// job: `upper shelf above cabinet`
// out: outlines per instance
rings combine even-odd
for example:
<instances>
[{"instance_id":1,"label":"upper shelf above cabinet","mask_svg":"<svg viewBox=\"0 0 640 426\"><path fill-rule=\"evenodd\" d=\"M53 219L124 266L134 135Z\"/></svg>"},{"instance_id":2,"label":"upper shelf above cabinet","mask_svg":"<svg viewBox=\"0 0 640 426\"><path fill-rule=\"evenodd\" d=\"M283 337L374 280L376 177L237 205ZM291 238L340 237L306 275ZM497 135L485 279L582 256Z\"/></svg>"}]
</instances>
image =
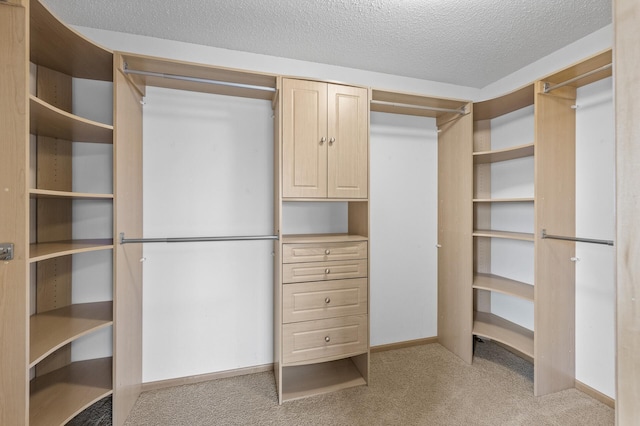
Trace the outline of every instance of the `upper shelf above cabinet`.
<instances>
[{"instance_id":1,"label":"upper shelf above cabinet","mask_svg":"<svg viewBox=\"0 0 640 426\"><path fill-rule=\"evenodd\" d=\"M30 0L30 56L31 62L63 73L73 77L109 81L113 81L113 53L109 50L99 46L90 41L73 29L63 24L44 6L37 0Z\"/></svg>"}]
</instances>

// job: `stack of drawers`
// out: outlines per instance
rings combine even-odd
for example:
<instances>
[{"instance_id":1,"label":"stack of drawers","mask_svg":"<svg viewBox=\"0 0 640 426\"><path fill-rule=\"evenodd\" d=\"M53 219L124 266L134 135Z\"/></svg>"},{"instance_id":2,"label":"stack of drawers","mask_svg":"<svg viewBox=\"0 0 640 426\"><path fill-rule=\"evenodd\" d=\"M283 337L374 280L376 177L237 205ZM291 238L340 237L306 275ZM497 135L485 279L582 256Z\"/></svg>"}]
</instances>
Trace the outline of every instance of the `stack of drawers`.
<instances>
[{"instance_id":1,"label":"stack of drawers","mask_svg":"<svg viewBox=\"0 0 640 426\"><path fill-rule=\"evenodd\" d=\"M368 249L366 240L359 241L302 243L283 243L282 264L282 322L282 360L285 365L300 365L330 361L362 354L368 352Z\"/></svg>"}]
</instances>

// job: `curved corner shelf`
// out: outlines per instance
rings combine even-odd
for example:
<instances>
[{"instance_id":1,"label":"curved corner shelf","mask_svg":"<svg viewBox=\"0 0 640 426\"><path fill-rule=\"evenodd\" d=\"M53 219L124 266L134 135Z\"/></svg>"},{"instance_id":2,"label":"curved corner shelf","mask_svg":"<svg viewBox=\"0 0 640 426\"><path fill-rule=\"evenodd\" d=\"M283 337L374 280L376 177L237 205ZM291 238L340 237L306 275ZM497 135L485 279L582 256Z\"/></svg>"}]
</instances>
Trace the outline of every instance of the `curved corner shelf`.
<instances>
[{"instance_id":1,"label":"curved corner shelf","mask_svg":"<svg viewBox=\"0 0 640 426\"><path fill-rule=\"evenodd\" d=\"M37 0L30 0L30 57L32 62L74 77L108 81L113 81L113 52L90 41L78 32L64 24L58 19L43 5Z\"/></svg>"},{"instance_id":2,"label":"curved corner shelf","mask_svg":"<svg viewBox=\"0 0 640 426\"><path fill-rule=\"evenodd\" d=\"M42 198L75 199L80 199L101 200L99 199L111 200L114 198L113 194L82 193L66 191L61 191L41 189L29 189L30 198Z\"/></svg>"},{"instance_id":3,"label":"curved corner shelf","mask_svg":"<svg viewBox=\"0 0 640 426\"><path fill-rule=\"evenodd\" d=\"M497 150L474 152L473 155L473 160L474 164L484 164L493 163L515 159L527 157L534 155L534 143L527 143L529 144L520 145L513 147Z\"/></svg>"},{"instance_id":4,"label":"curved corner shelf","mask_svg":"<svg viewBox=\"0 0 640 426\"><path fill-rule=\"evenodd\" d=\"M473 199L473 203L529 203L534 202L534 197L525 197L523 198L494 198L496 199L490 198L479 198Z\"/></svg>"},{"instance_id":5,"label":"curved corner shelf","mask_svg":"<svg viewBox=\"0 0 640 426\"><path fill-rule=\"evenodd\" d=\"M30 319L30 368L61 347L81 337L113 324L113 305L111 301L105 302L88 303L72 305L34 315Z\"/></svg>"},{"instance_id":6,"label":"curved corner shelf","mask_svg":"<svg viewBox=\"0 0 640 426\"><path fill-rule=\"evenodd\" d=\"M495 275L482 273L475 273L473 283L473 288L495 292L517 297L533 302L534 300L534 286L529 284Z\"/></svg>"},{"instance_id":7,"label":"curved corner shelf","mask_svg":"<svg viewBox=\"0 0 640 426\"><path fill-rule=\"evenodd\" d=\"M45 102L30 94L30 132L37 135L72 141L111 144L113 143L113 126L86 119L69 113Z\"/></svg>"},{"instance_id":8,"label":"curved corner shelf","mask_svg":"<svg viewBox=\"0 0 640 426\"><path fill-rule=\"evenodd\" d=\"M113 239L84 239L82 240L56 241L52 242L30 244L29 261L32 263L57 257L93 251L105 250L109 250L113 248Z\"/></svg>"},{"instance_id":9,"label":"curved corner shelf","mask_svg":"<svg viewBox=\"0 0 640 426\"><path fill-rule=\"evenodd\" d=\"M29 424L33 426L56 425L65 424L83 410L102 398L112 394L112 358L101 358L91 360L76 362L47 374L38 377L32 380L30 385Z\"/></svg>"},{"instance_id":10,"label":"curved corner shelf","mask_svg":"<svg viewBox=\"0 0 640 426\"><path fill-rule=\"evenodd\" d=\"M534 96L535 88L533 84L529 84L525 86L499 97L479 102L474 103L474 121L486 120L498 117L534 104Z\"/></svg>"},{"instance_id":11,"label":"curved corner shelf","mask_svg":"<svg viewBox=\"0 0 640 426\"><path fill-rule=\"evenodd\" d=\"M501 231L491 230L474 230L472 235L475 237L500 238L504 239L508 239L534 242L534 234L530 233L522 233Z\"/></svg>"},{"instance_id":12,"label":"curved corner shelf","mask_svg":"<svg viewBox=\"0 0 640 426\"><path fill-rule=\"evenodd\" d=\"M482 312L474 312L473 334L479 336L494 340L509 346L534 359L534 332L528 329L504 319L494 314Z\"/></svg>"}]
</instances>

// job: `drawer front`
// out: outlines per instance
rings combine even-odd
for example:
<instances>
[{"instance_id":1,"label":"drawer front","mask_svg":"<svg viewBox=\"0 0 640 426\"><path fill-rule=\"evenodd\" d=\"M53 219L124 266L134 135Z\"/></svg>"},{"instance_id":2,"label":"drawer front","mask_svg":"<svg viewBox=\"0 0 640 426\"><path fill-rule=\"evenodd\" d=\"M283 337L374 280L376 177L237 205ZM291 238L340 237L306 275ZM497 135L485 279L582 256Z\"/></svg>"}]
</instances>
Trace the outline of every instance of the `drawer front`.
<instances>
[{"instance_id":1,"label":"drawer front","mask_svg":"<svg viewBox=\"0 0 640 426\"><path fill-rule=\"evenodd\" d=\"M324 261L332 261L362 259L367 259L367 241L360 241L358 242L346 242L303 244L283 244L283 263L317 262Z\"/></svg>"},{"instance_id":2,"label":"drawer front","mask_svg":"<svg viewBox=\"0 0 640 426\"><path fill-rule=\"evenodd\" d=\"M348 356L354 354L366 352L368 347L367 315L363 315L287 324L283 325L283 363L288 364L296 363L301 364L312 361L319 361L323 359L336 359L343 355Z\"/></svg>"},{"instance_id":3,"label":"drawer front","mask_svg":"<svg viewBox=\"0 0 640 426\"><path fill-rule=\"evenodd\" d=\"M282 296L283 322L286 323L313 320L352 315L366 314L368 310L367 302L368 298L367 286L368 278L360 278L356 279L328 281L322 282L313 282L284 285Z\"/></svg>"},{"instance_id":4,"label":"drawer front","mask_svg":"<svg viewBox=\"0 0 640 426\"><path fill-rule=\"evenodd\" d=\"M367 259L348 261L324 262L300 263L283 264L283 270L282 277L283 283L308 282L367 277Z\"/></svg>"}]
</instances>

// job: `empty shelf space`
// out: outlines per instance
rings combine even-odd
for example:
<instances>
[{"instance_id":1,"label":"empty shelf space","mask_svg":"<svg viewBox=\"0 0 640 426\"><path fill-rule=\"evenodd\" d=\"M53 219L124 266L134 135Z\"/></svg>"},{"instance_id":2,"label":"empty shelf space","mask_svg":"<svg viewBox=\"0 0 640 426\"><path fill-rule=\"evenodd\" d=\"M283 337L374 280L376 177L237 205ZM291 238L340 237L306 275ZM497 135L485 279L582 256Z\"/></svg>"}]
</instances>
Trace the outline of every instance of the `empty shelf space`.
<instances>
[{"instance_id":1,"label":"empty shelf space","mask_svg":"<svg viewBox=\"0 0 640 426\"><path fill-rule=\"evenodd\" d=\"M57 257L74 254L93 251L104 250L108 250L113 248L113 239L87 239L85 240L78 240L60 241L30 244L30 262L36 262Z\"/></svg>"},{"instance_id":2,"label":"empty shelf space","mask_svg":"<svg viewBox=\"0 0 640 426\"><path fill-rule=\"evenodd\" d=\"M483 164L492 163L527 157L534 155L534 143L530 143L508 148L488 151L474 152L473 157L474 164Z\"/></svg>"},{"instance_id":3,"label":"empty shelf space","mask_svg":"<svg viewBox=\"0 0 640 426\"><path fill-rule=\"evenodd\" d=\"M84 199L112 199L114 198L113 194L80 193L76 192L64 191L49 190L43 189L31 189L29 192L31 198L57 198Z\"/></svg>"},{"instance_id":4,"label":"empty shelf space","mask_svg":"<svg viewBox=\"0 0 640 426\"><path fill-rule=\"evenodd\" d=\"M526 328L511 322L494 314L482 312L474 312L473 334L482 337L494 340L509 346L532 358L534 357L534 332Z\"/></svg>"},{"instance_id":5,"label":"empty shelf space","mask_svg":"<svg viewBox=\"0 0 640 426\"><path fill-rule=\"evenodd\" d=\"M298 234L294 235L282 235L282 243L320 243L343 242L368 241L368 238L360 235L344 234Z\"/></svg>"},{"instance_id":6,"label":"empty shelf space","mask_svg":"<svg viewBox=\"0 0 640 426\"><path fill-rule=\"evenodd\" d=\"M473 230L473 237L480 237L497 238L518 240L534 242L534 234L530 233L522 233L502 231L490 230Z\"/></svg>"},{"instance_id":7,"label":"empty shelf space","mask_svg":"<svg viewBox=\"0 0 640 426\"><path fill-rule=\"evenodd\" d=\"M522 198L494 198L496 199L488 198L479 198L473 199L473 203L527 203L534 202L534 197L524 197Z\"/></svg>"},{"instance_id":8,"label":"empty shelf space","mask_svg":"<svg viewBox=\"0 0 640 426\"><path fill-rule=\"evenodd\" d=\"M72 114L51 105L30 94L30 132L33 134L71 141L113 144L113 126L86 119Z\"/></svg>"},{"instance_id":9,"label":"empty shelf space","mask_svg":"<svg viewBox=\"0 0 640 426\"><path fill-rule=\"evenodd\" d=\"M76 339L92 332L111 325L113 314L113 302L97 302L93 303L77 304L49 311L31 316L30 321L30 367L32 367L57 349Z\"/></svg>"},{"instance_id":10,"label":"empty shelf space","mask_svg":"<svg viewBox=\"0 0 640 426\"><path fill-rule=\"evenodd\" d=\"M81 411L97 401L112 393L112 362L111 357L91 360L76 362L32 380L30 386L30 401L29 408L30 420L29 424L33 426L46 425L58 425L65 424Z\"/></svg>"},{"instance_id":11,"label":"empty shelf space","mask_svg":"<svg viewBox=\"0 0 640 426\"><path fill-rule=\"evenodd\" d=\"M521 298L530 301L534 301L534 286L529 284L490 274L478 273L474 275L473 288L501 293Z\"/></svg>"},{"instance_id":12,"label":"empty shelf space","mask_svg":"<svg viewBox=\"0 0 640 426\"><path fill-rule=\"evenodd\" d=\"M348 358L335 361L299 366L284 367L282 374L282 400L285 401L293 400L313 395L321 394L347 388L366 384L366 381L351 359Z\"/></svg>"}]
</instances>

